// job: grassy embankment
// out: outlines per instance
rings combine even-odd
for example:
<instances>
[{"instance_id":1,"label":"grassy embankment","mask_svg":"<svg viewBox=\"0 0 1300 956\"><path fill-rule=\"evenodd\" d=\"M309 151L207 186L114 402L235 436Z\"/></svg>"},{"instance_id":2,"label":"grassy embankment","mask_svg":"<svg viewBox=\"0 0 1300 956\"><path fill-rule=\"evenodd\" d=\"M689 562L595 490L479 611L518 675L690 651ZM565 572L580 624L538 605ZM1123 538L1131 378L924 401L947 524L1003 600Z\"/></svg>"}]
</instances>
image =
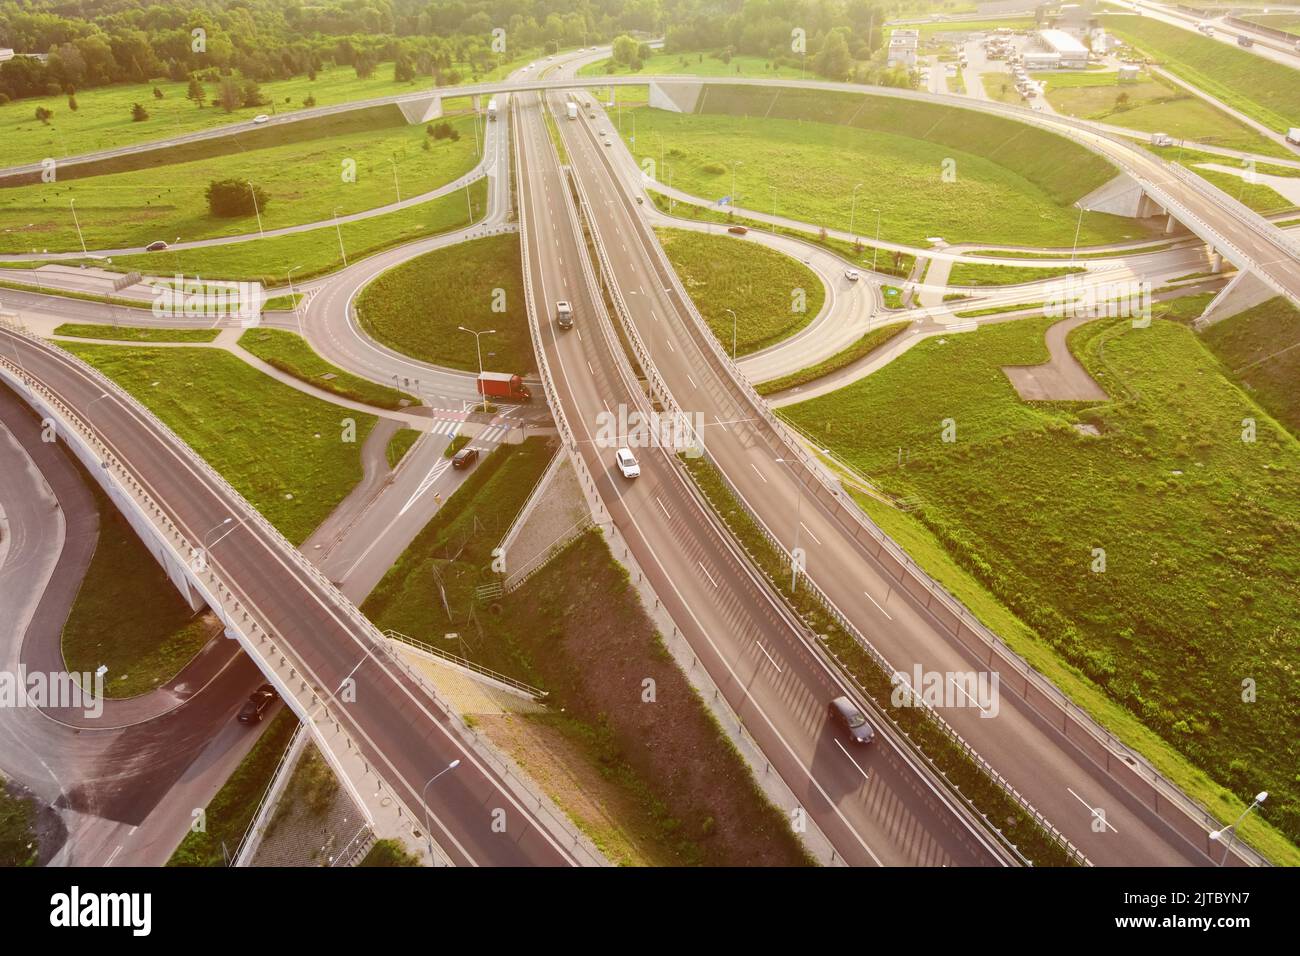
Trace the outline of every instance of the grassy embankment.
<instances>
[{"instance_id":1,"label":"grassy embankment","mask_svg":"<svg viewBox=\"0 0 1300 956\"><path fill-rule=\"evenodd\" d=\"M475 719L474 723L501 737L514 757L546 783L554 798L614 861L626 864L799 864L805 860L783 817L760 796L747 770L666 652L623 571L614 563L601 536L594 532L580 539L518 591L474 608L474 586L494 580L491 554L554 451L543 439L530 439L522 445L502 447L480 463L379 584L362 608L376 623L433 643L454 629L464 640L455 650L487 666L549 690L547 715ZM641 682L648 676L657 683L654 704L641 703ZM427 596L444 587L452 617ZM545 772L541 752L560 764L562 772Z\"/></svg>"},{"instance_id":2,"label":"grassy embankment","mask_svg":"<svg viewBox=\"0 0 1300 956\"><path fill-rule=\"evenodd\" d=\"M909 322L894 322L872 329L851 346L821 362L787 375L757 384L756 389L760 395L769 395L809 383L847 366L867 356L893 339L908 327Z\"/></svg>"},{"instance_id":3,"label":"grassy embankment","mask_svg":"<svg viewBox=\"0 0 1300 956\"><path fill-rule=\"evenodd\" d=\"M145 404L248 499L274 525L294 544L304 541L362 477L359 449L375 420L374 416L350 411L309 396L258 371L224 350L203 348L161 348L65 343L63 347L90 362ZM344 441L349 435L348 421L355 422L355 442Z\"/></svg>"},{"instance_id":4,"label":"grassy embankment","mask_svg":"<svg viewBox=\"0 0 1300 956\"><path fill-rule=\"evenodd\" d=\"M238 341L239 346L274 367L302 381L341 397L379 408L394 410L421 403L415 396L396 389L375 383L348 372L322 359L300 335L290 331L267 328L256 328L243 332Z\"/></svg>"},{"instance_id":5,"label":"grassy embankment","mask_svg":"<svg viewBox=\"0 0 1300 956\"><path fill-rule=\"evenodd\" d=\"M1244 806L1238 798L1266 789L1274 794L1264 814L1278 829L1259 822L1242 832L1278 862L1300 862L1292 841L1300 829L1295 778L1296 740L1278 731L1295 725L1297 702L1284 688L1297 663L1291 623L1300 618L1300 601L1293 587L1300 558L1294 538L1280 531L1300 521L1300 444L1222 374L1222 369L1187 326L1157 319L1148 329L1134 329L1127 320L1101 320L1074 331L1070 346L1113 399L1092 405L1021 402L1000 367L1047 361L1042 335L1051 320L1033 318L921 344L876 374L836 393L782 410L794 423L847 459L886 490L921 502L917 511L903 515L864 500L864 505L933 574L1034 665L1220 818L1231 821ZM1241 675L1258 680L1258 703L1242 702ZM939 422L956 419L958 442L941 443ZM1257 441L1242 441L1242 420L1258 420ZM1093 573L1094 547L1106 551L1106 572ZM1092 424L1101 435L1081 434L1075 424Z\"/></svg>"},{"instance_id":6,"label":"grassy embankment","mask_svg":"<svg viewBox=\"0 0 1300 956\"><path fill-rule=\"evenodd\" d=\"M912 103L892 98L785 89L710 87L703 92L697 114L679 114L645 108L637 109L637 145L630 145L631 123L623 122L623 133L635 155L660 162L659 177L696 196L715 198L734 194L736 204L767 211L776 197L779 213L818 226L873 234L879 212L882 239L921 246L928 237L941 236L952 242L1003 242L1021 245L1068 246L1073 242L1078 215L1071 203L1115 176L1115 169L1095 154L1056 135L1002 118L941 105ZM1099 213L1084 217L1080 245L1144 238L1146 227L1133 220ZM864 183L854 208L851 198L856 183Z\"/></svg>"},{"instance_id":7,"label":"grassy embankment","mask_svg":"<svg viewBox=\"0 0 1300 956\"><path fill-rule=\"evenodd\" d=\"M667 256L710 329L729 353L733 345L733 319L727 308L735 312L735 354L743 355L774 345L806 327L819 314L825 300L825 287L820 277L797 259L759 244L724 235L711 235L688 230L663 228L656 230Z\"/></svg>"}]
</instances>

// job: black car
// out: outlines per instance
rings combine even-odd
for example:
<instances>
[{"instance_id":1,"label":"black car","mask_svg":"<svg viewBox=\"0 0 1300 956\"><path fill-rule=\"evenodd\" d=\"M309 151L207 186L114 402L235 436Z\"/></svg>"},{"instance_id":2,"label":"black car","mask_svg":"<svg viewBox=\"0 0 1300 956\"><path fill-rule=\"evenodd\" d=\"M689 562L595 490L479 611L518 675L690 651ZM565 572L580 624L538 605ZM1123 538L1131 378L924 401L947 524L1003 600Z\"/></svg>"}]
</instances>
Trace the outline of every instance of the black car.
<instances>
[{"instance_id":1,"label":"black car","mask_svg":"<svg viewBox=\"0 0 1300 956\"><path fill-rule=\"evenodd\" d=\"M278 693L271 684L264 684L252 693L241 709L238 716L239 721L249 723L256 723L262 720L267 710L278 697Z\"/></svg>"},{"instance_id":2,"label":"black car","mask_svg":"<svg viewBox=\"0 0 1300 956\"><path fill-rule=\"evenodd\" d=\"M147 245L145 251L150 252L159 251L163 251L168 248L168 244L162 240L157 240Z\"/></svg>"},{"instance_id":3,"label":"black car","mask_svg":"<svg viewBox=\"0 0 1300 956\"><path fill-rule=\"evenodd\" d=\"M845 728L855 743L868 744L874 739L874 729L866 717L854 702L846 696L841 696L831 701L828 708L831 719Z\"/></svg>"},{"instance_id":4,"label":"black car","mask_svg":"<svg viewBox=\"0 0 1300 956\"><path fill-rule=\"evenodd\" d=\"M456 469L464 469L469 467L479 459L479 450L475 448L465 447L458 451L452 459L452 466Z\"/></svg>"}]
</instances>

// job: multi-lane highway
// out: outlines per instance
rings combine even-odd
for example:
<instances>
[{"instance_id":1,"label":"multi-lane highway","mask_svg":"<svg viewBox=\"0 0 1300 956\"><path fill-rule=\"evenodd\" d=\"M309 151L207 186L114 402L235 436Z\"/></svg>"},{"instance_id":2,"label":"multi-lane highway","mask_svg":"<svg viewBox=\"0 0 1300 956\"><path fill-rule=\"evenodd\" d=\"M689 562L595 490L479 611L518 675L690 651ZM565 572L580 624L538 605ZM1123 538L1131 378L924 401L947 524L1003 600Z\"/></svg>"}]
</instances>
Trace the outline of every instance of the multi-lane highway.
<instances>
[{"instance_id":1,"label":"multi-lane highway","mask_svg":"<svg viewBox=\"0 0 1300 956\"><path fill-rule=\"evenodd\" d=\"M826 708L832 698L848 691L785 611L770 596L724 534L707 517L664 449L639 449L642 477L628 483L615 471L612 445L596 441L601 417L645 406L645 399L601 324L602 308L584 276L584 255L568 187L542 121L537 97L525 97L514 109L526 275L538 324L538 359L549 367L562 413L575 434L574 449L598 484L600 496L667 610L752 736L843 860L856 865L985 865L1003 862L1006 856L917 765L916 759L885 738L869 749L851 749L829 723ZM574 304L575 328L562 332L552 320L553 303L561 298ZM632 286L624 294L642 294Z\"/></svg>"},{"instance_id":2,"label":"multi-lane highway","mask_svg":"<svg viewBox=\"0 0 1300 956\"><path fill-rule=\"evenodd\" d=\"M559 125L572 167L589 192L596 233L610 252L614 284L623 290L631 317L669 390L683 409L705 415L707 452L786 549L805 549L808 575L896 668L908 674L918 664L928 673L963 673L974 665L966 646L956 640L922 590L899 585L894 562L862 542L861 529L815 492L819 482L756 405L756 398L732 380L686 302L636 205L619 186L608 152L586 119ZM1013 687L1004 683L1000 712L994 718L961 701L939 712L1094 863L1123 865L1207 863L1208 838L1186 840L1136 801L1126 787L1050 725ZM778 652L769 666L782 667L788 663Z\"/></svg>"}]
</instances>

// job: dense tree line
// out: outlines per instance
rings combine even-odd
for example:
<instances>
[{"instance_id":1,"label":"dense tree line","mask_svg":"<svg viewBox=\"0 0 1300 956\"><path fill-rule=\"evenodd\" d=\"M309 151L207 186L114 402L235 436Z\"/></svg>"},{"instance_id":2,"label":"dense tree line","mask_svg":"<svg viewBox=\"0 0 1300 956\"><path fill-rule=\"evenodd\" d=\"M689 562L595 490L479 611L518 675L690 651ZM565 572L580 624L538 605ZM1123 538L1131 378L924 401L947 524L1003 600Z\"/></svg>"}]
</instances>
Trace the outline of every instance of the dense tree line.
<instances>
[{"instance_id":1,"label":"dense tree line","mask_svg":"<svg viewBox=\"0 0 1300 956\"><path fill-rule=\"evenodd\" d=\"M124 0L9 0L0 4L0 46L49 56L46 61L21 56L0 65L0 98L60 95L114 83L198 77L209 84L233 73L253 83L314 74L328 64L353 66L362 78L389 61L399 82L427 77L438 83L456 83L477 76L520 51L588 45L627 33L639 39L665 34L672 51L738 52L805 62L810 70L838 79L852 76L881 46L884 0L330 0L170 0L166 4ZM802 51L792 48L792 30L803 29L807 41ZM494 47L494 30L504 30Z\"/></svg>"}]
</instances>

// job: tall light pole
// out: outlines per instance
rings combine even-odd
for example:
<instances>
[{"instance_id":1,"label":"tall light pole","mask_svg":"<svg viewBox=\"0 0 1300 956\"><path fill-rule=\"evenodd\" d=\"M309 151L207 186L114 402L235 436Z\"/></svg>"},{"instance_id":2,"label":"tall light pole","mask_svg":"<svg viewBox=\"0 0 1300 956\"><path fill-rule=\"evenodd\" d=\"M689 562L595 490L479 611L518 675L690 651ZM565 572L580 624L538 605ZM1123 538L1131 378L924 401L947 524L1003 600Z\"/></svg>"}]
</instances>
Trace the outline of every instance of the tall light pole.
<instances>
[{"instance_id":1,"label":"tall light pole","mask_svg":"<svg viewBox=\"0 0 1300 956\"><path fill-rule=\"evenodd\" d=\"M250 181L246 181L250 188L250 195L253 201L258 224L259 236L264 238L262 222L260 216L260 210L257 202L255 188Z\"/></svg>"},{"instance_id":2,"label":"tall light pole","mask_svg":"<svg viewBox=\"0 0 1300 956\"><path fill-rule=\"evenodd\" d=\"M1071 262L1075 261L1082 220L1084 211L1084 208L1080 205L1073 245L1072 249Z\"/></svg>"},{"instance_id":3,"label":"tall light pole","mask_svg":"<svg viewBox=\"0 0 1300 956\"><path fill-rule=\"evenodd\" d=\"M732 185L730 203L733 210L734 210L736 203L736 170L737 166L742 165L742 161L733 161L732 166Z\"/></svg>"},{"instance_id":4,"label":"tall light pole","mask_svg":"<svg viewBox=\"0 0 1300 956\"><path fill-rule=\"evenodd\" d=\"M334 214L336 229L341 255L344 267L346 268L348 264L344 247L338 215L337 207L334 207Z\"/></svg>"},{"instance_id":5,"label":"tall light pole","mask_svg":"<svg viewBox=\"0 0 1300 956\"><path fill-rule=\"evenodd\" d=\"M1209 835L1212 840L1221 841L1227 836L1224 856L1217 865L1222 867L1227 860L1235 834L1236 828L1249 813L1267 799L1268 791L1261 791L1241 815L1229 826L1221 830L1212 831Z\"/></svg>"},{"instance_id":6,"label":"tall light pole","mask_svg":"<svg viewBox=\"0 0 1300 956\"><path fill-rule=\"evenodd\" d=\"M791 593L795 592L797 585L797 574L799 569L797 555L799 551L800 530L802 526L801 517L801 511L803 484L795 473L792 466L791 473L795 479L798 491L797 500L796 525L793 549L791 553L792 576L791 585ZM775 462L791 467L794 463L784 458L776 458Z\"/></svg>"},{"instance_id":7,"label":"tall light pole","mask_svg":"<svg viewBox=\"0 0 1300 956\"><path fill-rule=\"evenodd\" d=\"M732 355L733 363L736 359L737 343L737 316L733 309L727 308L724 310L731 314L733 319L733 348Z\"/></svg>"},{"instance_id":8,"label":"tall light pole","mask_svg":"<svg viewBox=\"0 0 1300 956\"><path fill-rule=\"evenodd\" d=\"M88 254L86 246L75 210L75 198L70 198L70 207L79 239L84 255Z\"/></svg>"},{"instance_id":9,"label":"tall light pole","mask_svg":"<svg viewBox=\"0 0 1300 956\"><path fill-rule=\"evenodd\" d=\"M772 234L775 234L776 218L776 211L777 207L776 200L776 187L772 185L769 185L770 196L772 201L772 216L773 220L769 227Z\"/></svg>"},{"instance_id":10,"label":"tall light pole","mask_svg":"<svg viewBox=\"0 0 1300 956\"><path fill-rule=\"evenodd\" d=\"M852 194L851 208L850 229L850 234L855 235L854 229L855 221L856 193L858 189L862 188L863 183L859 183L853 187Z\"/></svg>"},{"instance_id":11,"label":"tall light pole","mask_svg":"<svg viewBox=\"0 0 1300 956\"><path fill-rule=\"evenodd\" d=\"M427 793L428 787L442 775L458 767L460 763L460 759L455 759L444 768L428 780L422 789L421 800L424 807L424 811L426 827L426 838L431 860L433 856L433 846L431 834L431 829L429 825L429 814L427 802Z\"/></svg>"},{"instance_id":12,"label":"tall light pole","mask_svg":"<svg viewBox=\"0 0 1300 956\"><path fill-rule=\"evenodd\" d=\"M399 203L401 202L400 187L398 180L397 166L394 158L390 158L390 163L393 168L394 183L397 201ZM477 133L476 135L476 148L477 146Z\"/></svg>"},{"instance_id":13,"label":"tall light pole","mask_svg":"<svg viewBox=\"0 0 1300 956\"><path fill-rule=\"evenodd\" d=\"M496 330L489 329L489 330L476 331L462 326L458 326L459 330L469 333L475 336L476 342L476 351L478 360L480 383L483 372L483 367L481 351L481 335L486 334L494 334ZM487 409L486 392L482 390L481 383L479 387L483 397L483 409L485 413Z\"/></svg>"}]
</instances>

